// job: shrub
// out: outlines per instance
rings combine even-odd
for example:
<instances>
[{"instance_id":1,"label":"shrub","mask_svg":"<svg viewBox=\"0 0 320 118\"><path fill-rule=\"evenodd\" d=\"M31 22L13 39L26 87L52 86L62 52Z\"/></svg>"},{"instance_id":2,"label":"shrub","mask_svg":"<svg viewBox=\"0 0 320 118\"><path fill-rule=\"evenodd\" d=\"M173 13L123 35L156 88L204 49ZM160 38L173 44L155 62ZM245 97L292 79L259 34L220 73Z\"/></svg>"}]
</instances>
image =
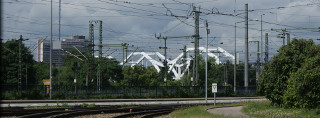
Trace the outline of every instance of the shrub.
<instances>
[{"instance_id":1,"label":"shrub","mask_svg":"<svg viewBox=\"0 0 320 118\"><path fill-rule=\"evenodd\" d=\"M288 82L288 88L285 93L283 98L284 100L284 106L288 107L303 108L315 108L319 106L320 106L320 94L319 96L320 90L320 52L317 57L311 58L310 58L304 62L302 69L301 67L297 72L291 74L291 75Z\"/></svg>"},{"instance_id":2,"label":"shrub","mask_svg":"<svg viewBox=\"0 0 320 118\"><path fill-rule=\"evenodd\" d=\"M274 56L271 62L266 65L263 74L259 78L258 92L264 95L274 104L282 106L284 105L288 107L305 107L303 108L315 107L310 103L313 103L312 100L318 100L319 103L319 96L315 94L319 91L320 87L315 87L320 84L313 81L319 81L318 71L315 71L312 69L320 67L319 61L315 60L314 61L310 60L316 56L319 56L320 48L314 44L312 40L300 40L294 39L290 44L281 48L278 55ZM300 102L304 104L299 106Z\"/></svg>"}]
</instances>

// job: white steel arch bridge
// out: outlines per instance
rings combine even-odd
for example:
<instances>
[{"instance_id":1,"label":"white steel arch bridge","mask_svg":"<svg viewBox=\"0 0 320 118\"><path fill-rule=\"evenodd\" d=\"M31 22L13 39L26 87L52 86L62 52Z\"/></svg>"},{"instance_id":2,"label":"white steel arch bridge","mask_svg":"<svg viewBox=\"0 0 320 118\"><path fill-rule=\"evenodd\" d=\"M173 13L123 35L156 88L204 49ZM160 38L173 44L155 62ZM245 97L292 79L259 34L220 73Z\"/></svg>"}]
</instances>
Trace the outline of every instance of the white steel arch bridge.
<instances>
[{"instance_id":1,"label":"white steel arch bridge","mask_svg":"<svg viewBox=\"0 0 320 118\"><path fill-rule=\"evenodd\" d=\"M127 58L123 59L125 60L119 64L123 66L123 62L125 62L125 64L129 64L133 67L135 65L141 64L144 60L146 60L151 63L154 68L159 72L160 72L160 68L165 66L162 60L166 59L165 58L165 56L158 52L133 52L127 56ZM180 79L185 73L189 72L189 68L192 58L189 54L194 52L194 48L187 48L186 51L185 61L183 57L184 53L183 52L173 59L172 60L167 58L167 63L169 68L168 72L172 71L174 75L173 79ZM232 55L225 50L220 47L211 47L213 48L208 48L208 55L209 57L213 57L216 59L215 64L219 64L222 63L220 59L220 57L225 57L227 61L228 60L234 63L235 57L236 56ZM204 47L199 47L200 56L201 55L205 55L206 53L206 48Z\"/></svg>"}]
</instances>

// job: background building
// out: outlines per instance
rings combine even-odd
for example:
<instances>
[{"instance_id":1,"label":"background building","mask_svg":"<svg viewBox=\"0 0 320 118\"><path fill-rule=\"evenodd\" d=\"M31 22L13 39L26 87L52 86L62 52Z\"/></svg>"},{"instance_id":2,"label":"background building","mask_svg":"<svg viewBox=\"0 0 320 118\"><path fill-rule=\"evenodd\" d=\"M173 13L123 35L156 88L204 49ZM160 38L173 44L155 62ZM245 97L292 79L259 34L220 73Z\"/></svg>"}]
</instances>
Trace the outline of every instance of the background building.
<instances>
[{"instance_id":1,"label":"background building","mask_svg":"<svg viewBox=\"0 0 320 118\"><path fill-rule=\"evenodd\" d=\"M52 58L52 64L55 66L62 66L63 59L67 53L65 51L75 50L75 47L81 51L86 51L88 50L87 46L88 48L89 41L85 39L85 36L71 36L70 39L62 39L61 41L57 40L53 41ZM39 62L50 63L50 41L48 40L42 39L37 41L37 50L36 61Z\"/></svg>"}]
</instances>

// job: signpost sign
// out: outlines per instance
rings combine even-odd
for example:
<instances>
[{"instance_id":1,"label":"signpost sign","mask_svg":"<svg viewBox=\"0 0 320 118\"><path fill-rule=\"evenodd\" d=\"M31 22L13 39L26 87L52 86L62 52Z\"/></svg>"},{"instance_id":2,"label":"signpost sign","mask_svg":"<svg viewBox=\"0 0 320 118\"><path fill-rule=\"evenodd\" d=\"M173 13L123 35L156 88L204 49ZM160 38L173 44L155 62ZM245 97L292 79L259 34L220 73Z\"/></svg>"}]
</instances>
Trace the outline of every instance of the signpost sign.
<instances>
[{"instance_id":1,"label":"signpost sign","mask_svg":"<svg viewBox=\"0 0 320 118\"><path fill-rule=\"evenodd\" d=\"M49 92L49 87L51 83L50 84L50 79L43 79L42 82L43 80L43 85L45 85L46 89L46 94L49 94L50 90Z\"/></svg>"},{"instance_id":2,"label":"signpost sign","mask_svg":"<svg viewBox=\"0 0 320 118\"><path fill-rule=\"evenodd\" d=\"M217 93L217 83L212 83L212 93Z\"/></svg>"},{"instance_id":3,"label":"signpost sign","mask_svg":"<svg viewBox=\"0 0 320 118\"><path fill-rule=\"evenodd\" d=\"M214 105L216 105L216 99L217 87L217 83L212 83L212 93L214 93Z\"/></svg>"}]
</instances>

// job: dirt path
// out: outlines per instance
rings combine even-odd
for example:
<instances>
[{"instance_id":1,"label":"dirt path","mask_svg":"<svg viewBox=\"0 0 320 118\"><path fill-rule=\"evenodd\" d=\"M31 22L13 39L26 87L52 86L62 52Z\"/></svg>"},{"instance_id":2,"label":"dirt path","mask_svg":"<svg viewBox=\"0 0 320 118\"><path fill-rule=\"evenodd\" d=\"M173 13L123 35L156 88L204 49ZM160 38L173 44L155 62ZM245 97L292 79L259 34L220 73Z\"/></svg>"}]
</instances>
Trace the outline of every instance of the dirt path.
<instances>
[{"instance_id":1,"label":"dirt path","mask_svg":"<svg viewBox=\"0 0 320 118\"><path fill-rule=\"evenodd\" d=\"M206 110L209 112L213 114L218 114L228 116L232 116L244 118L250 118L250 117L242 113L241 110L243 106L236 106L234 107L229 107L217 108Z\"/></svg>"}]
</instances>

